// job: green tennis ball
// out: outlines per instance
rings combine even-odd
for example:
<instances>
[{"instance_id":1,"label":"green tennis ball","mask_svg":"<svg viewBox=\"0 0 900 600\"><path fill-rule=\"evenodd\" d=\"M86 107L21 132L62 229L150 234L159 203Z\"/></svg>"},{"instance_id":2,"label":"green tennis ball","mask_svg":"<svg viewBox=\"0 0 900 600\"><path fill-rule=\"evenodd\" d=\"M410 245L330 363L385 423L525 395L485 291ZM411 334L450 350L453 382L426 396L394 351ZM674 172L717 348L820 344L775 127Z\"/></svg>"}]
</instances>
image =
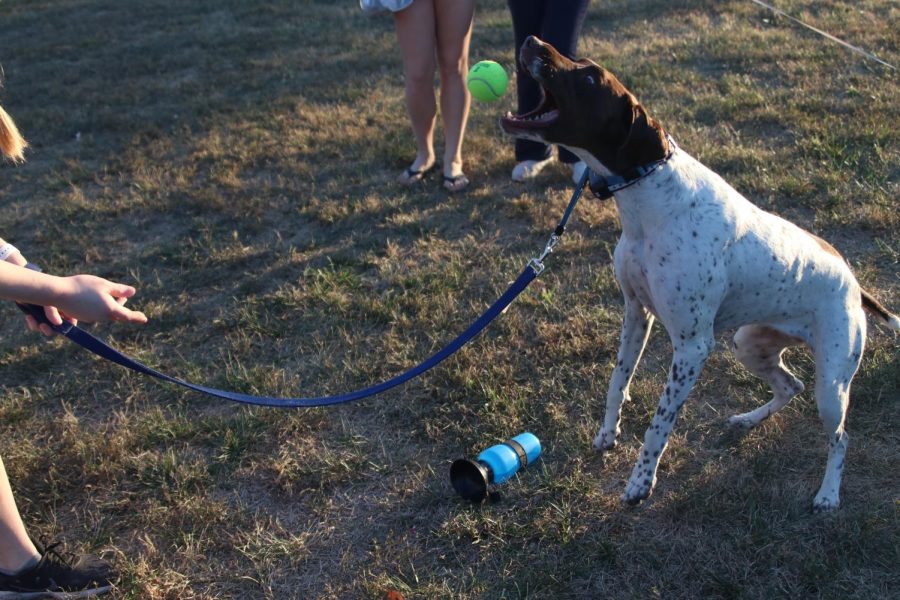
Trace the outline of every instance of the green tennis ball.
<instances>
[{"instance_id":1,"label":"green tennis ball","mask_svg":"<svg viewBox=\"0 0 900 600\"><path fill-rule=\"evenodd\" d=\"M509 79L505 69L495 61L485 60L474 64L469 71L467 78L467 87L472 96L484 102L494 102L504 95L508 87Z\"/></svg>"}]
</instances>

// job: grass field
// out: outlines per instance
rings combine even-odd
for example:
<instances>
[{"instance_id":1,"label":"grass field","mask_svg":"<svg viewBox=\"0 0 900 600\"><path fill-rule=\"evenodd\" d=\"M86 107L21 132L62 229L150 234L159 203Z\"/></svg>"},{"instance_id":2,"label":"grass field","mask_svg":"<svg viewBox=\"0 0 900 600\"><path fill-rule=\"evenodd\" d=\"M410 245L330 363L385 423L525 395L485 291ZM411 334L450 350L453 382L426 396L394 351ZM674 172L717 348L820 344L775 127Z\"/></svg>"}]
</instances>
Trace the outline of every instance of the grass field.
<instances>
[{"instance_id":1,"label":"grass field","mask_svg":"<svg viewBox=\"0 0 900 600\"><path fill-rule=\"evenodd\" d=\"M45 341L27 332L14 306L6 306L0 326L0 449L27 524L35 537L64 538L74 550L107 553L123 572L116 597L147 599L222 598L382 598L389 589L411 598L888 598L900 590L900 365L897 338L873 323L848 414L849 447L840 511L814 516L809 509L824 469L826 444L809 390L763 426L740 439L725 433L724 418L768 401L769 390L723 351L715 352L678 421L653 498L638 509L623 508L618 500L662 388L671 349L658 325L624 410L621 446L604 459L591 450L616 352L622 305L609 260L619 231L614 205L585 200L543 275L487 332L443 365L395 391L339 408L287 411L242 407L156 383L91 357L64 340ZM94 332L152 365L198 382L268 395L320 395L367 386L414 364L465 328L539 250L563 209L572 185L558 166L527 186L508 181L514 155L495 118L514 105L511 94L495 105L473 104L465 151L471 189L450 197L435 178L409 189L393 182L414 156L391 20L365 18L352 1L7 0L0 3L0 62L6 77L0 99L31 144L25 166L0 166L0 233L53 273L90 272L138 286L135 304L151 318L145 327L99 325ZM848 258L861 282L894 311L900 310L900 92L898 74L744 1L593 1L579 50L616 73L682 145L756 202L829 240ZM783 9L900 67L900 6L885 0L775 0ZM544 459L501 489L503 501L478 509L456 498L446 477L450 461L528 429L544 442ZM513 64L511 21L504 1L478 1L471 57ZM788 359L809 388L814 368L807 352L791 351Z\"/></svg>"}]
</instances>

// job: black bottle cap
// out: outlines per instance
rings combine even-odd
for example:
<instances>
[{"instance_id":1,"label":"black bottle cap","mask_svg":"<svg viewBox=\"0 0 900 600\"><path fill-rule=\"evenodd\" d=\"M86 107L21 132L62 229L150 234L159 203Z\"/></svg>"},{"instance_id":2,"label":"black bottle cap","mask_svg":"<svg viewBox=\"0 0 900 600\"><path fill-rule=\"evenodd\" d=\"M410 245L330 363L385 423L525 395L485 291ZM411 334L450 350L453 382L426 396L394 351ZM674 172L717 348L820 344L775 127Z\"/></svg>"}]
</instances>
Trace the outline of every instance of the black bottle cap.
<instances>
[{"instance_id":1,"label":"black bottle cap","mask_svg":"<svg viewBox=\"0 0 900 600\"><path fill-rule=\"evenodd\" d=\"M488 486L490 482L490 469L485 465L479 462L467 459L457 459L452 464L450 470L451 483L458 494L464 498L473 502L481 502L488 496Z\"/></svg>"}]
</instances>

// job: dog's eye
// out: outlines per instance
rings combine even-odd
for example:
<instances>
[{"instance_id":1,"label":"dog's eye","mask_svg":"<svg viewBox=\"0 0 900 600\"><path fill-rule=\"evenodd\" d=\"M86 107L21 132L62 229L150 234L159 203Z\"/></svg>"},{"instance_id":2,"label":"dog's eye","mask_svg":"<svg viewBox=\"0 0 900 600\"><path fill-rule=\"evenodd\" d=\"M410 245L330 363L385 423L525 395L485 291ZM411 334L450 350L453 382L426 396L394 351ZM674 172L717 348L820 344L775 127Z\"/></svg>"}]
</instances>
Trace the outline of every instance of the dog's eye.
<instances>
[{"instance_id":1,"label":"dog's eye","mask_svg":"<svg viewBox=\"0 0 900 600\"><path fill-rule=\"evenodd\" d=\"M595 83L593 76L589 75L587 77L586 75L585 81L590 85L594 85Z\"/></svg>"}]
</instances>

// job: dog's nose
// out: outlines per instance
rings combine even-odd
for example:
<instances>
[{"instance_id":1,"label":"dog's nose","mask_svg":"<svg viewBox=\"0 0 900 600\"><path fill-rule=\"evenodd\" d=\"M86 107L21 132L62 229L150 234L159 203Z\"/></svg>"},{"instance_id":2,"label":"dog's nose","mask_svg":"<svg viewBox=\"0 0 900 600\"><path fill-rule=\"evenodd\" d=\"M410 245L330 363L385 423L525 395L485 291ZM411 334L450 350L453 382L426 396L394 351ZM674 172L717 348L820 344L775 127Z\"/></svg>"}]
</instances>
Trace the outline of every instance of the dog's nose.
<instances>
[{"instance_id":1,"label":"dog's nose","mask_svg":"<svg viewBox=\"0 0 900 600\"><path fill-rule=\"evenodd\" d=\"M543 42L537 37L533 35L531 35L526 38L524 45L527 47L534 47L534 48L542 46Z\"/></svg>"}]
</instances>

